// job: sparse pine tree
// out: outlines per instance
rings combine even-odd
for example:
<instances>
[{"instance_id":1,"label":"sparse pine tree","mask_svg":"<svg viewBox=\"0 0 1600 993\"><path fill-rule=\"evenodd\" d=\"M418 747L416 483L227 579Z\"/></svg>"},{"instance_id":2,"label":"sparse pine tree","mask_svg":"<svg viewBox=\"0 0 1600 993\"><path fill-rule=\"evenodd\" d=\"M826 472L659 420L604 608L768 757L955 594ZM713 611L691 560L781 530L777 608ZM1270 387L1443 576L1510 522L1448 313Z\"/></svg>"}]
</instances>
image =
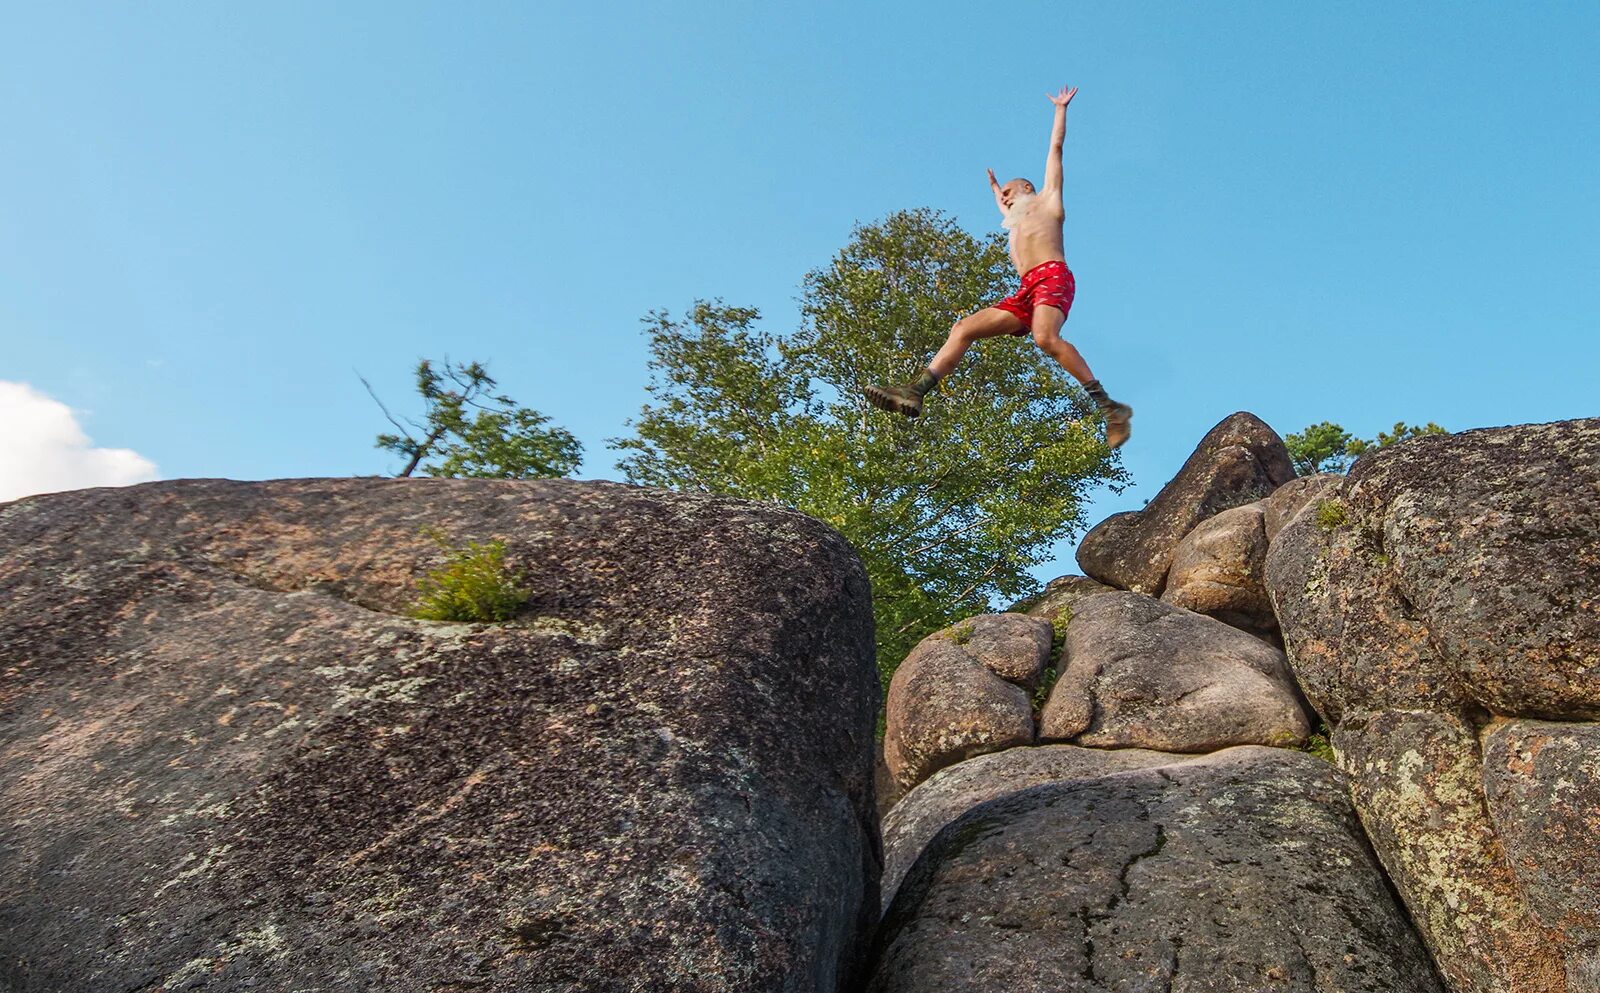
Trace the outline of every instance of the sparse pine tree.
<instances>
[{"instance_id":1,"label":"sparse pine tree","mask_svg":"<svg viewBox=\"0 0 1600 993\"><path fill-rule=\"evenodd\" d=\"M419 471L426 476L519 479L569 476L582 462L582 447L575 437L563 428L548 426L550 418L533 409L519 406L511 397L494 393L497 384L481 363L451 363L447 358L438 369L427 359L420 361L415 372L417 391L424 403L423 419L402 421L390 413L365 379L361 380L398 433L384 433L377 436L376 445L407 460L397 476L408 477Z\"/></svg>"}]
</instances>

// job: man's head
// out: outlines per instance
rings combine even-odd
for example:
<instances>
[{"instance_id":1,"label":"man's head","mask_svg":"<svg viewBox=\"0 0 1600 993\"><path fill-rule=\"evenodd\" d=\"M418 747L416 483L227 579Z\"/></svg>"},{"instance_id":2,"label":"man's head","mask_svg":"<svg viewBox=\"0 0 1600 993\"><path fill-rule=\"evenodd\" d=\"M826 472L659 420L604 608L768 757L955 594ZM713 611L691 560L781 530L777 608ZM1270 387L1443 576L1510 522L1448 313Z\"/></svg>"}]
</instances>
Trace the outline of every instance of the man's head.
<instances>
[{"instance_id":1,"label":"man's head","mask_svg":"<svg viewBox=\"0 0 1600 993\"><path fill-rule=\"evenodd\" d=\"M1021 178L1017 178L1007 182L1001 187L1000 196L1003 206L1008 209L1021 197L1034 194L1037 190L1029 180Z\"/></svg>"}]
</instances>

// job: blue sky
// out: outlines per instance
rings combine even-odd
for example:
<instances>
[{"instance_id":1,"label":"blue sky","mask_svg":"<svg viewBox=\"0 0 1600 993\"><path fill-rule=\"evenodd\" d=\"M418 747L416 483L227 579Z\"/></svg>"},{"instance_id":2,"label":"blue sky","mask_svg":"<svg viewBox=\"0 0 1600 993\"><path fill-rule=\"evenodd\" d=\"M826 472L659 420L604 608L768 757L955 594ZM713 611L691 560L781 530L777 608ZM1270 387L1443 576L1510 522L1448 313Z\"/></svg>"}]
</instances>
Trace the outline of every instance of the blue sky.
<instances>
[{"instance_id":1,"label":"blue sky","mask_svg":"<svg viewBox=\"0 0 1600 993\"><path fill-rule=\"evenodd\" d=\"M642 403L646 356L638 318L706 296L761 308L776 327L792 324L800 277L843 245L853 224L905 207L937 206L979 231L996 221L983 173L1040 174L1051 113L1045 91L1077 84L1066 149L1067 244L1080 292L1066 330L1112 390L1139 410L1126 460L1139 485L1096 502L1094 519L1150 498L1210 425L1237 408L1254 411L1285 432L1328 418L1366 435L1399 419L1467 427L1595 415L1600 344L1600 7L1579 4L1363 3L739 4L14 4L0 18L0 377L71 406L95 445L136 451L168 478L375 474L393 467L370 443L383 425L356 373L402 406L417 357L486 359L506 390L582 438L588 478L614 476L605 443Z\"/></svg>"}]
</instances>

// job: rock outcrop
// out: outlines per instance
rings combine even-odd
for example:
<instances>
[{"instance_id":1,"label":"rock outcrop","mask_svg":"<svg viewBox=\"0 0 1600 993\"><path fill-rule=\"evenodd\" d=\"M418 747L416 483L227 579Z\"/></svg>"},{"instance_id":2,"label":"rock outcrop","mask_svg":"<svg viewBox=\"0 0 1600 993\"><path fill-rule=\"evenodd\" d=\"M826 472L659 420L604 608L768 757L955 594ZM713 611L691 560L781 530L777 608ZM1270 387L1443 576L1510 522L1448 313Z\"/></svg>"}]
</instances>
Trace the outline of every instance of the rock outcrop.
<instances>
[{"instance_id":1,"label":"rock outcrop","mask_svg":"<svg viewBox=\"0 0 1600 993\"><path fill-rule=\"evenodd\" d=\"M1010 610L1056 622L1065 614L1065 621L1070 619L1072 606L1084 598L1106 592L1112 592L1114 588L1083 576L1067 575L1051 580L1040 594L1013 606Z\"/></svg>"},{"instance_id":2,"label":"rock outcrop","mask_svg":"<svg viewBox=\"0 0 1600 993\"><path fill-rule=\"evenodd\" d=\"M1031 787L974 807L939 831L906 876L879 932L876 968L868 989L877 993L1012 993L1017 990L1261 990L1431 993L1441 989L1425 952L1392 896L1345 797L1340 774L1328 764L1293 751L1234 748L1185 763Z\"/></svg>"},{"instance_id":3,"label":"rock outcrop","mask_svg":"<svg viewBox=\"0 0 1600 993\"><path fill-rule=\"evenodd\" d=\"M1229 416L1209 431L1175 477L1141 510L1113 515L1085 535L1077 550L1077 561L1087 576L1116 588L1160 596L1177 545L1201 522L1226 510L1260 500L1296 477L1284 441L1267 425L1252 414L1241 412Z\"/></svg>"},{"instance_id":4,"label":"rock outcrop","mask_svg":"<svg viewBox=\"0 0 1600 993\"><path fill-rule=\"evenodd\" d=\"M1032 698L1052 650L1052 625L1042 619L1009 613L976 616L925 638L895 671L888 692L884 754L889 773L902 793L947 765L978 755L1033 742L1036 734Z\"/></svg>"},{"instance_id":5,"label":"rock outcrop","mask_svg":"<svg viewBox=\"0 0 1600 993\"><path fill-rule=\"evenodd\" d=\"M866 575L839 535L807 517L762 505L597 483L326 480L251 484L201 480L61 494L0 505L0 984L10 991L206 989L211 990L834 990L855 973L878 906L879 855L870 776L877 687ZM419 574L442 559L421 526L461 539L502 539L531 596L521 614L503 626L421 622L403 616Z\"/></svg>"},{"instance_id":6,"label":"rock outcrop","mask_svg":"<svg viewBox=\"0 0 1600 993\"><path fill-rule=\"evenodd\" d=\"M1322 473L1294 479L1280 487L1262 502L1266 537L1270 543L1298 514L1317 503L1344 483L1345 475L1332 473Z\"/></svg>"},{"instance_id":7,"label":"rock outcrop","mask_svg":"<svg viewBox=\"0 0 1600 993\"><path fill-rule=\"evenodd\" d=\"M1277 642L1277 620L1265 585L1265 561L1269 544L1289 521L1344 481L1342 475L1320 474L1290 480L1264 499L1219 513L1196 526L1177 546L1162 597L1163 601L1203 614Z\"/></svg>"},{"instance_id":8,"label":"rock outcrop","mask_svg":"<svg viewBox=\"0 0 1600 993\"><path fill-rule=\"evenodd\" d=\"M1297 694L1283 652L1254 637L1218 621L1136 593L1117 592L1079 600L1066 631L1061 672L1043 709L1040 738L1105 748L1136 747L1179 752L1203 752L1240 744L1295 746L1305 741L1310 726Z\"/></svg>"},{"instance_id":9,"label":"rock outcrop","mask_svg":"<svg viewBox=\"0 0 1600 993\"><path fill-rule=\"evenodd\" d=\"M1328 723L1365 826L1452 988L1461 991L1600 990L1600 953L1591 909L1600 905L1600 879L1593 872L1595 794L1564 771L1600 768L1593 723L1600 715L1600 419L1422 437L1361 459L1347 478L1287 524L1272 543L1267 560L1267 582L1300 686Z\"/></svg>"},{"instance_id":10,"label":"rock outcrop","mask_svg":"<svg viewBox=\"0 0 1600 993\"><path fill-rule=\"evenodd\" d=\"M1070 780L1095 779L1126 770L1165 766L1195 758L1191 756L1133 748L1099 749L1060 744L1017 748L984 755L947 767L921 783L892 808L883 823L884 863L881 892L885 912L906 872L941 829L975 806L1031 787Z\"/></svg>"}]
</instances>

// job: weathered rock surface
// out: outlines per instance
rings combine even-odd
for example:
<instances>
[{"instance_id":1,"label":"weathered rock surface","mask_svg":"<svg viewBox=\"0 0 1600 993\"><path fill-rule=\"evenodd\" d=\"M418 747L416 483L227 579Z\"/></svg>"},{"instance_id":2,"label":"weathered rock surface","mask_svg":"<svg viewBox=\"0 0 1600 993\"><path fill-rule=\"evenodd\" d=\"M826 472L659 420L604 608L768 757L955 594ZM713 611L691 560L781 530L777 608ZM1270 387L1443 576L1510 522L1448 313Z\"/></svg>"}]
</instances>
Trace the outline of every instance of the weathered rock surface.
<instances>
[{"instance_id":1,"label":"weathered rock surface","mask_svg":"<svg viewBox=\"0 0 1600 993\"><path fill-rule=\"evenodd\" d=\"M1552 774L1516 772L1522 747L1510 745L1532 721L1591 721L1600 715L1600 419L1427 436L1362 457L1350 474L1286 524L1270 545L1266 580L1301 687L1330 724L1366 827L1453 989L1479 991L1598 989L1596 933L1571 909L1595 898L1592 887L1554 896L1555 878L1578 878L1586 842L1557 843L1551 835L1587 821ZM1584 733L1566 730L1545 769L1573 760ZM1529 865L1548 841L1551 855L1540 876ZM1483 740L1492 758L1485 766L1479 729L1498 727Z\"/></svg>"},{"instance_id":2,"label":"weathered rock surface","mask_svg":"<svg viewBox=\"0 0 1600 993\"><path fill-rule=\"evenodd\" d=\"M1176 752L1203 752L1240 744L1295 746L1305 741L1310 726L1297 696L1284 654L1261 640L1218 621L1139 594L1118 592L1080 600L1067 628L1060 675L1042 712L1040 739L1098 747L1137 747Z\"/></svg>"},{"instance_id":3,"label":"weathered rock surface","mask_svg":"<svg viewBox=\"0 0 1600 993\"><path fill-rule=\"evenodd\" d=\"M190 481L53 495L0 505L0 986L9 991L206 989L211 990L834 990L855 968L878 905L871 746L878 693L866 576L848 544L818 522L765 505L571 481L308 480L265 483ZM416 578L443 556L418 530L426 524L457 540L502 538L532 597L506 625L433 624L401 617Z\"/></svg>"},{"instance_id":4,"label":"weathered rock surface","mask_svg":"<svg viewBox=\"0 0 1600 993\"><path fill-rule=\"evenodd\" d=\"M1512 870L1534 916L1544 925L1569 937L1568 978L1570 989L1600 989L1600 846L1600 725L1517 720L1499 724L1484 735L1484 786L1495 829L1504 846Z\"/></svg>"},{"instance_id":5,"label":"weathered rock surface","mask_svg":"<svg viewBox=\"0 0 1600 993\"><path fill-rule=\"evenodd\" d=\"M1053 630L1046 620L1006 612L970 618L925 638L895 671L888 693L884 747L885 762L900 791L908 790L939 769L973 756L1035 741L1032 694L1050 657Z\"/></svg>"},{"instance_id":6,"label":"weathered rock surface","mask_svg":"<svg viewBox=\"0 0 1600 993\"><path fill-rule=\"evenodd\" d=\"M1307 696L1331 720L1345 707L1430 709L1475 705L1504 716L1588 720L1600 718L1600 418L1426 437L1382 450L1357 462L1346 483L1327 498L1336 514L1302 514L1274 540L1268 559L1268 584Z\"/></svg>"},{"instance_id":7,"label":"weathered rock surface","mask_svg":"<svg viewBox=\"0 0 1600 993\"><path fill-rule=\"evenodd\" d=\"M1267 425L1252 414L1241 412L1229 416L1208 432L1175 477L1142 510L1113 515L1085 535L1077 550L1077 560L1086 575L1116 588L1159 596L1178 543L1199 523L1223 511L1262 499L1296 476L1283 440Z\"/></svg>"},{"instance_id":8,"label":"weathered rock surface","mask_svg":"<svg viewBox=\"0 0 1600 993\"><path fill-rule=\"evenodd\" d=\"M1278 627L1264 585L1264 563L1268 545L1265 525L1264 500L1222 512L1198 525L1178 544L1162 598L1163 602L1212 617L1251 633L1270 634Z\"/></svg>"},{"instance_id":9,"label":"weathered rock surface","mask_svg":"<svg viewBox=\"0 0 1600 993\"><path fill-rule=\"evenodd\" d=\"M1092 779L1132 769L1159 767L1190 760L1193 756L1139 749L1095 749L1066 745L1050 745L1035 747L1020 747L977 757L943 769L913 789L888 814L883 822L884 870L881 890L885 912L900 882L925 846L942 828L976 805L1034 786L1075 779Z\"/></svg>"},{"instance_id":10,"label":"weathered rock surface","mask_svg":"<svg viewBox=\"0 0 1600 993\"><path fill-rule=\"evenodd\" d=\"M1011 610L1054 622L1064 612L1070 620L1073 604L1086 597L1113 591L1113 588L1084 576L1067 575L1051 580L1041 594L1015 605Z\"/></svg>"},{"instance_id":11,"label":"weathered rock surface","mask_svg":"<svg viewBox=\"0 0 1600 993\"><path fill-rule=\"evenodd\" d=\"M1485 804L1475 733L1463 720L1444 714L1399 711L1349 717L1333 728L1332 740L1349 780L1353 800L1369 836L1450 985L1456 990L1561 991L1563 967L1559 940L1530 914L1497 838Z\"/></svg>"},{"instance_id":12,"label":"weathered rock surface","mask_svg":"<svg viewBox=\"0 0 1600 993\"><path fill-rule=\"evenodd\" d=\"M1236 748L1180 764L1032 787L974 807L938 832L906 877L879 932L876 970L868 989L881 993L1173 990L1238 991L1435 991L1440 989L1424 949L1393 900L1345 797L1340 775L1333 767L1301 753L1261 748Z\"/></svg>"},{"instance_id":13,"label":"weathered rock surface","mask_svg":"<svg viewBox=\"0 0 1600 993\"><path fill-rule=\"evenodd\" d=\"M1345 475L1334 473L1322 473L1293 479L1281 486L1263 501L1265 535L1269 542L1298 514L1309 507L1314 507L1318 502L1344 483Z\"/></svg>"}]
</instances>

